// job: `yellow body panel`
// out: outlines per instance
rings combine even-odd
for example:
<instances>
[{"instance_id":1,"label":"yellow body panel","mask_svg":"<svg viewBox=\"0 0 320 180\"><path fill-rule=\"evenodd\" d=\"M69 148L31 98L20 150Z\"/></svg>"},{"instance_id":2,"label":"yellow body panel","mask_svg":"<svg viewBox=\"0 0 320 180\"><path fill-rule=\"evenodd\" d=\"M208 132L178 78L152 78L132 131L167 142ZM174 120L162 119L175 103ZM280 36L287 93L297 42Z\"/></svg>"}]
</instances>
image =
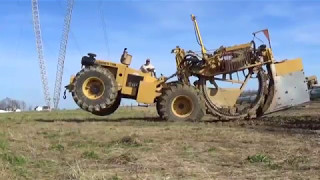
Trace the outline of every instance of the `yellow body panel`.
<instances>
[{"instance_id":1,"label":"yellow body panel","mask_svg":"<svg viewBox=\"0 0 320 180\"><path fill-rule=\"evenodd\" d=\"M127 67L128 69L128 66L127 65L115 63L107 61L100 60L96 60L96 63L102 66L106 67L113 73L116 78L116 79L118 86L118 90L121 90L123 82L125 71Z\"/></svg>"},{"instance_id":2,"label":"yellow body panel","mask_svg":"<svg viewBox=\"0 0 320 180\"><path fill-rule=\"evenodd\" d=\"M155 98L161 94L156 92L159 82L157 78L151 76L151 73L144 73L139 70L133 69L128 66L128 65L99 60L96 60L96 63L107 68L108 69L115 75L118 86L118 90L122 92L120 93L129 97L136 98L137 102L149 104L153 103ZM142 80L140 82L136 87L129 86L127 83L128 79L130 75L141 77Z\"/></svg>"},{"instance_id":3,"label":"yellow body panel","mask_svg":"<svg viewBox=\"0 0 320 180\"><path fill-rule=\"evenodd\" d=\"M100 60L96 60L95 62L100 65L103 66L109 66L114 67L123 66L127 66L125 65L116 63L107 61Z\"/></svg>"},{"instance_id":4,"label":"yellow body panel","mask_svg":"<svg viewBox=\"0 0 320 180\"><path fill-rule=\"evenodd\" d=\"M137 94L137 87L134 87L126 86L127 78L128 80L128 75L132 75L139 76L143 77L143 73L140 71L138 71L134 69L130 68L126 68L125 71L123 78L122 85L121 93L127 95L132 96L136 96Z\"/></svg>"},{"instance_id":5,"label":"yellow body panel","mask_svg":"<svg viewBox=\"0 0 320 180\"><path fill-rule=\"evenodd\" d=\"M139 87L138 92L139 92L137 96L136 101L140 103L150 104L154 103L155 97L160 96L158 95L160 94L155 91L157 84L153 82L140 81Z\"/></svg>"},{"instance_id":6,"label":"yellow body panel","mask_svg":"<svg viewBox=\"0 0 320 180\"><path fill-rule=\"evenodd\" d=\"M286 60L275 64L276 74L276 76L282 76L290 73L299 71L303 71L303 66L301 57L296 59L290 60Z\"/></svg>"},{"instance_id":7,"label":"yellow body panel","mask_svg":"<svg viewBox=\"0 0 320 180\"><path fill-rule=\"evenodd\" d=\"M208 93L212 102L214 102L218 105L222 107L233 106L234 106L239 96L240 96L241 90L237 88L220 88L218 89L214 88L210 88L209 90L208 88Z\"/></svg>"}]
</instances>

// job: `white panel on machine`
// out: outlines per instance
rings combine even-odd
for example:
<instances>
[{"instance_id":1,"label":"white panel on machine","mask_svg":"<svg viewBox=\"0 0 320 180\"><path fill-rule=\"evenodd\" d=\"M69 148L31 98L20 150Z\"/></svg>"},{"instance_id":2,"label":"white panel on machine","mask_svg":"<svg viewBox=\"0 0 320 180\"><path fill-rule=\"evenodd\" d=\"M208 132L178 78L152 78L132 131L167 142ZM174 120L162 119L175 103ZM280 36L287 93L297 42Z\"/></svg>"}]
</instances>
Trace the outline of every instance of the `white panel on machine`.
<instances>
[{"instance_id":1,"label":"white panel on machine","mask_svg":"<svg viewBox=\"0 0 320 180\"><path fill-rule=\"evenodd\" d=\"M275 86L275 90L273 100L269 108L266 113L269 113L287 108L304 103L310 101L310 97L309 93L305 76L303 71L295 71L297 72L292 72L282 76L275 76L274 78Z\"/></svg>"}]
</instances>

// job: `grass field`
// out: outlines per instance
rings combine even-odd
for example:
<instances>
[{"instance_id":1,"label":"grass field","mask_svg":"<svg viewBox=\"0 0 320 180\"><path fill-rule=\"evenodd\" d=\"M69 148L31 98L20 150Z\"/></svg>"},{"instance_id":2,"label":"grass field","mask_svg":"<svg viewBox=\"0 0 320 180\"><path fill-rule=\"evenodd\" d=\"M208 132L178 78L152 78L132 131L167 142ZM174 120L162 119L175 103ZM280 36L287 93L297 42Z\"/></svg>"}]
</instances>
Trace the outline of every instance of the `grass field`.
<instances>
[{"instance_id":1,"label":"grass field","mask_svg":"<svg viewBox=\"0 0 320 180\"><path fill-rule=\"evenodd\" d=\"M205 121L193 123L189 122L165 122L159 120L153 108L121 108L114 115L106 117L97 117L80 110L72 111L42 112L35 112L0 114L0 179L73 179L88 180L105 179L109 180L142 179L158 180L181 179L320 179L320 138L317 129L308 129L284 128L280 126L264 125L240 125L209 122L209 117ZM287 117L285 121L290 121L290 114L296 113L295 118L306 110L297 109L278 114L271 120L280 124L283 117ZM308 119L318 120L319 112L311 107L307 107Z\"/></svg>"}]
</instances>

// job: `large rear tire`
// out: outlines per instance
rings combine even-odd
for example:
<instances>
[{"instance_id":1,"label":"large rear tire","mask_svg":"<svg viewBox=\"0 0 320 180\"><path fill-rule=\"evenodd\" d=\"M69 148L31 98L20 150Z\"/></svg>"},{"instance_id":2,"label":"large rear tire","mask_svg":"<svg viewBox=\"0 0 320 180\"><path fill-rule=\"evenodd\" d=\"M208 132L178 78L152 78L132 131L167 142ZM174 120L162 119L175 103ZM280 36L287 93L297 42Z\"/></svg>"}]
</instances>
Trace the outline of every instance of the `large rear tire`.
<instances>
[{"instance_id":1,"label":"large rear tire","mask_svg":"<svg viewBox=\"0 0 320 180\"><path fill-rule=\"evenodd\" d=\"M91 66L83 69L76 75L73 84L71 92L74 100L78 105L78 106L87 111L92 112L98 112L114 104L116 100L118 94L117 90L118 90L116 81L113 74L107 69L97 66Z\"/></svg>"},{"instance_id":2,"label":"large rear tire","mask_svg":"<svg viewBox=\"0 0 320 180\"><path fill-rule=\"evenodd\" d=\"M195 88L191 86L179 84L174 84L165 89L164 89L162 94L159 98L159 103L157 109L159 108L158 113L163 119L175 121L196 121L201 120L205 113L205 103L199 91Z\"/></svg>"},{"instance_id":3,"label":"large rear tire","mask_svg":"<svg viewBox=\"0 0 320 180\"><path fill-rule=\"evenodd\" d=\"M113 113L117 110L120 105L121 101L121 95L119 94L114 103L106 108L104 109L99 110L101 111L93 111L92 114L100 116L105 116L109 115Z\"/></svg>"}]
</instances>

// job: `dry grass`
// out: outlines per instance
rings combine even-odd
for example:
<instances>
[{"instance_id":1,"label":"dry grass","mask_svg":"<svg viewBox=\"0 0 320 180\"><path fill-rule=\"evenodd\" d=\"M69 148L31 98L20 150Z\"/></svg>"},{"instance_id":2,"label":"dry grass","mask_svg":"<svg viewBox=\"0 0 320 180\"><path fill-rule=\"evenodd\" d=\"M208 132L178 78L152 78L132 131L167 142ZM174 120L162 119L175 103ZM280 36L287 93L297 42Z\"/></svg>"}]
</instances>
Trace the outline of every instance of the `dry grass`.
<instances>
[{"instance_id":1,"label":"dry grass","mask_svg":"<svg viewBox=\"0 0 320 180\"><path fill-rule=\"evenodd\" d=\"M233 127L219 126L214 123L168 122L158 121L154 109L126 109L122 108L110 117L96 117L82 111L63 111L47 113L21 113L0 115L0 179L67 179L94 180L99 179L103 180L136 179L216 179L318 179L320 175L320 146L319 135L307 130L298 132L289 130L272 129L263 126Z\"/></svg>"}]
</instances>

